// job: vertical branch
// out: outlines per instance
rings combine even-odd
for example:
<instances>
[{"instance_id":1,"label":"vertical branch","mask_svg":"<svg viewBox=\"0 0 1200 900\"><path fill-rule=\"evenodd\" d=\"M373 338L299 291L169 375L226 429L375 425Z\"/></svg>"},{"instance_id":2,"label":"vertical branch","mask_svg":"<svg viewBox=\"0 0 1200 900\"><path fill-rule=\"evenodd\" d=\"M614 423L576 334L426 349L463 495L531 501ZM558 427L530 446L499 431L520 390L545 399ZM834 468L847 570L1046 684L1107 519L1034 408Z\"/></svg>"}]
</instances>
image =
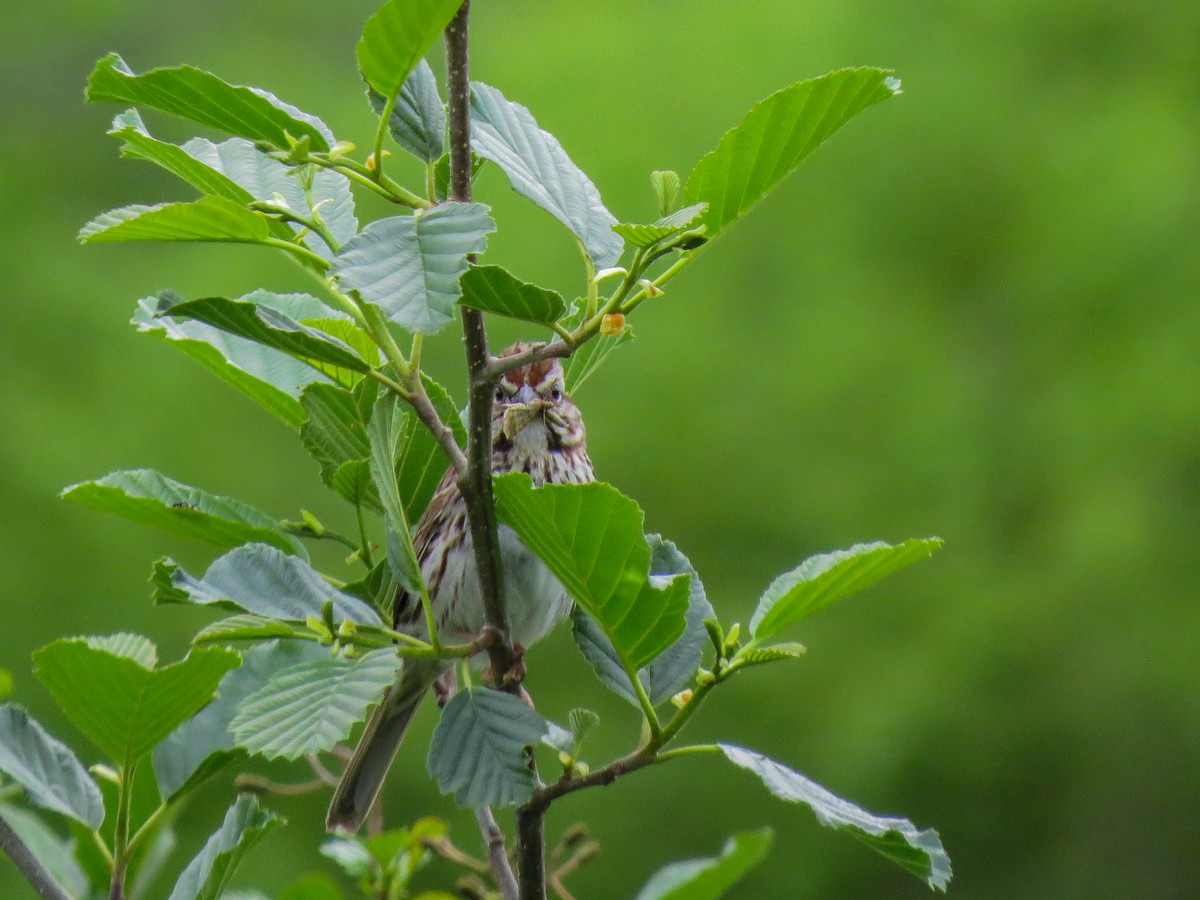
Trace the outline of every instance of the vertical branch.
<instances>
[{"instance_id":1,"label":"vertical branch","mask_svg":"<svg viewBox=\"0 0 1200 900\"><path fill-rule=\"evenodd\" d=\"M488 650L494 678L499 682L513 666L514 657L502 593L501 564L491 474L493 384L487 373L489 354L483 313L463 307L462 314L469 378L468 447L468 468L459 477L459 486L466 502L476 564L487 625L495 636ZM469 203L471 196L470 101L469 63L469 23L470 1L466 0L445 30L450 152L450 200Z\"/></svg>"},{"instance_id":2,"label":"vertical branch","mask_svg":"<svg viewBox=\"0 0 1200 900\"><path fill-rule=\"evenodd\" d=\"M11 859L18 870L30 884L38 895L46 900L70 900L69 896L35 857L26 845L6 821L0 816L0 850Z\"/></svg>"},{"instance_id":3,"label":"vertical branch","mask_svg":"<svg viewBox=\"0 0 1200 900\"><path fill-rule=\"evenodd\" d=\"M517 866L520 883L519 900L546 900L545 844L544 839L544 817L548 804L542 803L535 797L531 802L517 810L517 843L518 847Z\"/></svg>"},{"instance_id":4,"label":"vertical branch","mask_svg":"<svg viewBox=\"0 0 1200 900\"><path fill-rule=\"evenodd\" d=\"M519 900L518 886L506 852L504 836L497 823L491 808L487 806L475 809L475 813L480 830L487 846L489 864L502 896L502 900Z\"/></svg>"}]
</instances>

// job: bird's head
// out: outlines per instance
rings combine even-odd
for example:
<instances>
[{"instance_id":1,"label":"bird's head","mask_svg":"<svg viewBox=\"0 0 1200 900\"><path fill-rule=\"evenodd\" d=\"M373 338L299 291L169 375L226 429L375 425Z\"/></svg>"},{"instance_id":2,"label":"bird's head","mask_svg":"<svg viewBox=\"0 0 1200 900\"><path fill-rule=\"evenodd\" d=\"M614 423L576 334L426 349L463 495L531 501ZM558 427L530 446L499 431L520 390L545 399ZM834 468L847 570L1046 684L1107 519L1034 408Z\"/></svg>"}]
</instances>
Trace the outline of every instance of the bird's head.
<instances>
[{"instance_id":1,"label":"bird's head","mask_svg":"<svg viewBox=\"0 0 1200 900\"><path fill-rule=\"evenodd\" d=\"M497 383L493 407L493 443L498 450L516 446L533 453L540 449L559 452L578 446L586 439L581 413L566 393L564 369L559 359L553 358L539 361L506 372ZM538 345L522 342L506 348L499 356L509 357Z\"/></svg>"}]
</instances>

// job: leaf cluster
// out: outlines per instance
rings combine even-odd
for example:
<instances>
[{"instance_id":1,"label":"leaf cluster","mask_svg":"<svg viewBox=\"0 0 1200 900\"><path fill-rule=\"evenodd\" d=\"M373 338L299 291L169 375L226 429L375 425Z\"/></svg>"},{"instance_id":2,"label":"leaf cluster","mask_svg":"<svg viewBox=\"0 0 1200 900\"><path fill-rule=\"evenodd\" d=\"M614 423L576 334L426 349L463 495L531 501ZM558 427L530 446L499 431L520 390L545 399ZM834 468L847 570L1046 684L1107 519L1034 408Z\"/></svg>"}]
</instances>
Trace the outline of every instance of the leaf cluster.
<instances>
[{"instance_id":1,"label":"leaf cluster","mask_svg":"<svg viewBox=\"0 0 1200 900\"><path fill-rule=\"evenodd\" d=\"M576 389L633 333L626 319L855 115L899 91L889 71L851 68L792 85L763 100L682 178L675 172L651 173L658 216L648 222L621 221L607 209L596 186L526 108L484 82L470 86L470 149L478 165L497 166L515 190L560 222L580 247L583 269L577 296L568 299L497 266L477 263L497 225L484 202L448 202L447 115L436 76L424 57L460 5L446 0L389 0L366 22L356 55L377 125L374 146L364 159L319 119L271 95L186 65L136 73L115 53L100 60L88 80L87 99L126 105L110 129L124 155L165 168L200 193L194 201L112 209L82 227L81 242L164 241L249 244L284 253L312 278L311 294L257 290L240 297L185 298L169 290L137 301L132 324L179 349L294 430L326 486L351 506L358 533L338 534L306 511L286 520L147 469L123 470L66 488L64 498L215 546L222 554L197 576L165 557L153 566L154 601L219 609L184 660L160 666L154 646L140 635L62 639L35 653L37 677L104 760L91 770L17 706L0 707L0 769L35 807L65 818L93 855L87 865L22 808L0 801L0 815L39 847L66 887L80 894L111 884L119 897L130 874L146 880L172 838L169 820L178 803L221 767L248 755L293 760L333 753L380 699L406 658L466 659L479 647L443 644L435 629L412 533L446 468L464 473L467 443L457 402L421 367L422 344L467 309L529 323L547 339L519 358L488 358L482 378L548 356L565 357L569 388ZM496 514L546 565L575 599L572 633L600 682L639 710L644 728L635 752L593 767L580 754L597 714L577 707L558 726L511 694L468 683L446 702L429 751L429 774L462 807L517 806L537 812L565 794L692 753L715 753L757 776L774 795L809 806L823 825L847 831L939 889L949 880L949 863L935 832L861 810L778 763L732 744L678 745L678 734L715 687L746 669L799 657L804 647L775 640L785 628L934 551L937 539L867 544L812 557L767 587L747 628L723 625L692 564L672 542L646 533L638 504L607 483L535 486L526 474L494 479ZM410 828L332 839L321 850L373 896L402 896L445 825L426 819ZM245 793L176 881L173 898L218 897L243 854L281 820ZM765 831L735 835L719 857L670 865L646 885L642 899L717 897L766 853L772 837ZM154 137L142 116L148 111L173 115L230 136L175 144ZM425 166L424 185L404 186L385 171L387 137ZM427 621L420 635L390 627L399 589L422 599ZM344 545L350 574L318 571L305 546L323 540ZM371 191L396 205L397 214L360 224L352 189ZM134 781L152 770L158 801L142 816L134 810ZM292 898L339 896L319 878L285 891ZM543 783L535 761L542 751L562 777Z\"/></svg>"}]
</instances>

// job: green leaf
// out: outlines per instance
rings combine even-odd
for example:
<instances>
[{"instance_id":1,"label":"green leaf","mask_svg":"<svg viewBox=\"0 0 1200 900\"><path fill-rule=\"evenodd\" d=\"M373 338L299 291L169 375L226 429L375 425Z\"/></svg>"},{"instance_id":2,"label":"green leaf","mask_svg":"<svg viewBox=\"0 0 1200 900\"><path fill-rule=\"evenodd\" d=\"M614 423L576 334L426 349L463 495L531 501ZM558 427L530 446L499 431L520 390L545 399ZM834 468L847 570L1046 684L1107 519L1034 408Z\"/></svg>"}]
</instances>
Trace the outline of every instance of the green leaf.
<instances>
[{"instance_id":1,"label":"green leaf","mask_svg":"<svg viewBox=\"0 0 1200 900\"><path fill-rule=\"evenodd\" d=\"M369 708L379 701L386 687L391 684L402 660L391 647L367 653L355 661L329 656L295 665L275 673L264 686L245 699L230 726L238 745L250 752L272 758L298 759L308 754L328 751L338 742L348 738L354 725L364 719Z\"/></svg>"},{"instance_id":2,"label":"green leaf","mask_svg":"<svg viewBox=\"0 0 1200 900\"><path fill-rule=\"evenodd\" d=\"M366 22L356 52L359 68L368 84L378 92L389 97L397 93L414 68L441 34L461 5L461 0L388 0Z\"/></svg>"},{"instance_id":3,"label":"green leaf","mask_svg":"<svg viewBox=\"0 0 1200 900\"><path fill-rule=\"evenodd\" d=\"M361 359L365 360L371 368L379 367L381 354L378 345L370 335L349 318L339 317L321 317L302 320L301 325L311 328L345 344ZM317 361L313 364L337 383L352 386L356 386L364 380L364 373Z\"/></svg>"},{"instance_id":4,"label":"green leaf","mask_svg":"<svg viewBox=\"0 0 1200 900\"><path fill-rule=\"evenodd\" d=\"M60 496L91 508L119 515L132 521L175 534L200 539L221 547L232 547L249 542L264 542L289 552L305 553L303 547L281 532L276 521L265 514L241 502L182 484L150 469L116 471L96 480L65 487Z\"/></svg>"},{"instance_id":5,"label":"green leaf","mask_svg":"<svg viewBox=\"0 0 1200 900\"><path fill-rule=\"evenodd\" d=\"M862 110L899 93L899 83L889 71L872 68L845 69L784 88L755 105L740 124L723 136L717 148L699 160L689 177L684 196L687 203L707 202L710 208L704 218L710 239L718 236L741 218L818 146Z\"/></svg>"},{"instance_id":6,"label":"green leaf","mask_svg":"<svg viewBox=\"0 0 1200 900\"><path fill-rule=\"evenodd\" d=\"M74 857L71 842L63 840L37 816L24 809L4 802L0 802L0 817L8 824L51 877L69 897L78 898L90 897L88 879Z\"/></svg>"},{"instance_id":7,"label":"green leaf","mask_svg":"<svg viewBox=\"0 0 1200 900\"><path fill-rule=\"evenodd\" d=\"M908 540L895 546L880 542L855 545L848 549L814 556L807 559L796 568L776 578L761 597L750 624L751 632L756 640L770 638L786 627L821 610L832 603L868 586L897 570L931 555L943 542L938 538Z\"/></svg>"},{"instance_id":8,"label":"green leaf","mask_svg":"<svg viewBox=\"0 0 1200 900\"><path fill-rule=\"evenodd\" d=\"M800 658L807 651L803 644L795 643L782 643L766 646L745 648L737 654L736 659L745 666L759 665L773 662Z\"/></svg>"},{"instance_id":9,"label":"green leaf","mask_svg":"<svg viewBox=\"0 0 1200 900\"><path fill-rule=\"evenodd\" d=\"M189 66L155 69L136 76L115 52L100 60L89 77L86 94L88 100L124 103L158 109L256 142L261 141L279 149L288 149L291 141L306 138L314 149L326 152L334 142L331 132L320 120L289 105L260 89L228 84L211 74Z\"/></svg>"},{"instance_id":10,"label":"green leaf","mask_svg":"<svg viewBox=\"0 0 1200 900\"><path fill-rule=\"evenodd\" d=\"M479 82L472 82L471 137L473 150L480 156L494 162L503 169L515 191L531 200L563 223L580 241L596 269L613 266L623 253L623 241L610 227L617 221L605 207L594 184L574 163L554 136L540 128L528 109L507 99L495 88Z\"/></svg>"},{"instance_id":11,"label":"green leaf","mask_svg":"<svg viewBox=\"0 0 1200 900\"><path fill-rule=\"evenodd\" d=\"M347 876L353 879L379 877L379 866L368 849L356 839L336 836L326 840L320 847L320 853L337 864Z\"/></svg>"},{"instance_id":12,"label":"green leaf","mask_svg":"<svg viewBox=\"0 0 1200 900\"><path fill-rule=\"evenodd\" d=\"M658 203L660 216L666 216L678 208L682 195L682 186L680 177L677 172L669 170L660 170L651 172L651 184Z\"/></svg>"},{"instance_id":13,"label":"green leaf","mask_svg":"<svg viewBox=\"0 0 1200 900\"><path fill-rule=\"evenodd\" d=\"M373 222L345 244L335 259L331 272L349 289L358 290L364 300L380 307L388 318L412 332L433 333L451 321L460 291L459 280L468 267L467 254L483 252L487 244L486 236L496 229L485 204L448 202L410 215L385 218Z\"/></svg>"},{"instance_id":14,"label":"green leaf","mask_svg":"<svg viewBox=\"0 0 1200 900\"><path fill-rule=\"evenodd\" d=\"M303 560L261 543L251 543L234 549L214 561L202 577L197 580L168 558L156 562L151 580L155 587L154 598L155 603L176 603L213 604L225 609L234 609L269 618L303 622L310 616L321 617L323 605L332 603L332 615L336 622L349 620L361 625L377 626L383 623L373 609L358 598L339 591Z\"/></svg>"},{"instance_id":15,"label":"green leaf","mask_svg":"<svg viewBox=\"0 0 1200 900\"><path fill-rule=\"evenodd\" d=\"M397 398L389 394L379 398L374 408L368 432L371 451L369 465L371 476L378 490L388 530L387 556L392 572L410 593L421 596L422 573L412 539L411 530L396 471L396 461L407 416L399 410Z\"/></svg>"},{"instance_id":16,"label":"green leaf","mask_svg":"<svg viewBox=\"0 0 1200 900\"><path fill-rule=\"evenodd\" d=\"M614 231L619 234L629 243L637 247L646 248L658 242L682 233L695 224L707 210L707 203L696 203L661 218L651 225L645 225L621 223L612 226Z\"/></svg>"},{"instance_id":17,"label":"green leaf","mask_svg":"<svg viewBox=\"0 0 1200 900\"><path fill-rule=\"evenodd\" d=\"M31 803L70 817L96 830L104 820L103 798L99 790L70 748L50 735L22 707L6 704L0 707L0 770L22 786Z\"/></svg>"},{"instance_id":18,"label":"green leaf","mask_svg":"<svg viewBox=\"0 0 1200 900\"><path fill-rule=\"evenodd\" d=\"M208 196L192 202L165 203L153 206L133 205L102 213L84 226L79 233L79 240L84 244L106 241L180 241L244 243L265 244L271 238L269 220L260 214L222 197Z\"/></svg>"},{"instance_id":19,"label":"green leaf","mask_svg":"<svg viewBox=\"0 0 1200 900\"><path fill-rule=\"evenodd\" d=\"M327 376L303 362L274 349L230 334L196 320L179 320L157 315L158 297L140 299L132 321L140 332L154 335L174 345L223 380L293 427L299 427L306 419L298 399L308 384L327 382ZM238 299L275 307L296 306L298 298L304 298L319 307L319 302L306 295L280 295L262 291L255 291Z\"/></svg>"},{"instance_id":20,"label":"green leaf","mask_svg":"<svg viewBox=\"0 0 1200 900\"><path fill-rule=\"evenodd\" d=\"M272 641L243 651L241 665L225 674L219 683L217 698L167 736L153 751L153 764L161 797L173 800L194 788L229 762L243 755L229 728L243 700L266 685L272 675L294 665L328 657L328 649L307 641Z\"/></svg>"},{"instance_id":21,"label":"green leaf","mask_svg":"<svg viewBox=\"0 0 1200 900\"><path fill-rule=\"evenodd\" d=\"M345 464L366 461L370 452L367 428L376 394L373 381L364 380L353 391L327 384L314 384L306 387L300 402L309 417L300 430L301 443L320 466L322 481L336 490L351 503L362 503L376 511L381 511L378 496L368 476L363 484L347 475L335 480L336 473Z\"/></svg>"},{"instance_id":22,"label":"green leaf","mask_svg":"<svg viewBox=\"0 0 1200 900\"><path fill-rule=\"evenodd\" d=\"M235 869L249 850L268 832L278 825L285 824L285 820L274 813L261 808L257 798L249 794L241 794L228 811L220 828L211 835L198 855L191 860L178 879L168 900L215 900L223 895Z\"/></svg>"},{"instance_id":23,"label":"green leaf","mask_svg":"<svg viewBox=\"0 0 1200 900\"><path fill-rule=\"evenodd\" d=\"M849 833L903 868L925 880L930 887L944 891L951 878L951 865L936 831L932 829L918 830L912 822L904 818L876 816L839 797L807 778L758 753L733 745L719 744L722 753L734 764L758 776L771 793L782 799L808 805L822 825Z\"/></svg>"},{"instance_id":24,"label":"green leaf","mask_svg":"<svg viewBox=\"0 0 1200 900\"><path fill-rule=\"evenodd\" d=\"M150 668L127 656L117 655L82 638L61 639L34 652L35 673L73 724L112 760L120 765L135 763L178 726L212 699L218 683L226 671L237 666L240 658L235 651L215 647L192 650L183 660L161 668Z\"/></svg>"},{"instance_id":25,"label":"green leaf","mask_svg":"<svg viewBox=\"0 0 1200 900\"><path fill-rule=\"evenodd\" d=\"M262 640L293 637L296 633L295 627L285 622L251 614L238 614L214 622L201 629L193 638L193 644L216 643L224 644L228 642L242 640Z\"/></svg>"},{"instance_id":26,"label":"green leaf","mask_svg":"<svg viewBox=\"0 0 1200 900\"><path fill-rule=\"evenodd\" d=\"M462 305L511 318L548 325L557 321L566 312L566 304L559 294L519 280L503 268L496 266L471 267L461 278Z\"/></svg>"},{"instance_id":27,"label":"green leaf","mask_svg":"<svg viewBox=\"0 0 1200 900\"><path fill-rule=\"evenodd\" d=\"M157 314L179 319L195 319L231 334L308 361L319 362L361 373L370 371L371 365L346 343L317 329L301 324L284 313L262 303L216 297L211 297L187 301L173 292L165 291L159 294L160 301Z\"/></svg>"},{"instance_id":28,"label":"green leaf","mask_svg":"<svg viewBox=\"0 0 1200 900\"><path fill-rule=\"evenodd\" d=\"M685 630L679 639L647 666L638 671L638 676L653 704L660 705L690 683L700 665L703 650L710 644L704 620L715 615L698 575L690 562L673 543L655 534L646 537L652 551L650 570L653 583L665 586L673 576L684 574L690 575L690 588ZM635 706L640 705L631 681L611 643L593 619L577 609L572 618L576 642L601 679L609 688Z\"/></svg>"},{"instance_id":29,"label":"green leaf","mask_svg":"<svg viewBox=\"0 0 1200 900\"><path fill-rule=\"evenodd\" d=\"M436 78L428 62L422 59L411 72L399 93L388 123L389 132L397 144L428 164L436 162L444 154L446 118L445 108L438 89ZM368 98L371 106L377 115L381 115L386 105L386 97L368 86Z\"/></svg>"},{"instance_id":30,"label":"green leaf","mask_svg":"<svg viewBox=\"0 0 1200 900\"><path fill-rule=\"evenodd\" d=\"M261 152L250 142L236 137L217 144L204 138L195 138L182 145L182 150L212 170L222 174L249 194L252 200L272 201L306 217L312 217L314 209L338 243L343 243L357 232L358 226L349 180L342 174L326 169L317 169L310 173L310 184L307 189L298 175L298 170ZM326 260L332 258L334 249L327 246L319 235L308 233L302 241ZM271 220L273 232L282 224L282 237L289 239L305 230L305 226Z\"/></svg>"},{"instance_id":31,"label":"green leaf","mask_svg":"<svg viewBox=\"0 0 1200 900\"><path fill-rule=\"evenodd\" d=\"M769 827L755 831L738 833L729 838L719 857L691 860L673 863L656 873L638 894L636 900L716 900L725 894L727 890L761 862L772 844L773 835Z\"/></svg>"},{"instance_id":32,"label":"green leaf","mask_svg":"<svg viewBox=\"0 0 1200 900\"><path fill-rule=\"evenodd\" d=\"M652 551L642 531L643 514L636 503L606 483L534 486L528 474L510 473L494 479L498 517L515 530L523 543L543 561L587 614L594 618L612 644L626 672L634 672L666 650L684 633L689 600L689 577L681 576L664 583L652 583L649 573Z\"/></svg>"},{"instance_id":33,"label":"green leaf","mask_svg":"<svg viewBox=\"0 0 1200 900\"><path fill-rule=\"evenodd\" d=\"M477 808L481 806L511 806L521 803L531 795L534 785L529 749L537 745L548 729L545 720L520 698L507 693L480 687L459 690L443 708L429 751L428 769L443 793L454 793L456 803L463 808Z\"/></svg>"},{"instance_id":34,"label":"green leaf","mask_svg":"<svg viewBox=\"0 0 1200 900\"><path fill-rule=\"evenodd\" d=\"M407 521L416 524L430 502L449 462L436 437L416 416L410 415L405 417L395 464L396 475ZM451 429L460 447L465 447L467 438L458 407L453 398L442 386L423 374L423 381L426 393L443 423Z\"/></svg>"}]
</instances>

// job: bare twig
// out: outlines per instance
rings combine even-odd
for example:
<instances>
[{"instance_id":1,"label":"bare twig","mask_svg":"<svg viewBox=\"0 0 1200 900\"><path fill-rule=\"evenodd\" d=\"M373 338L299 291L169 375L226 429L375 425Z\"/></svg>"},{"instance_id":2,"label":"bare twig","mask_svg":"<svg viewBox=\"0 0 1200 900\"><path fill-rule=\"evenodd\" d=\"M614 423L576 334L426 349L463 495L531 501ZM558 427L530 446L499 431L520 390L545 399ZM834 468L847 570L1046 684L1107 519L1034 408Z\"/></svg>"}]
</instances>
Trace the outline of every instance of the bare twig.
<instances>
[{"instance_id":1,"label":"bare twig","mask_svg":"<svg viewBox=\"0 0 1200 900\"><path fill-rule=\"evenodd\" d=\"M476 818L488 849L488 856L491 870L504 900L519 900L518 885L506 851L505 838L497 823L490 807L485 806L475 810Z\"/></svg>"},{"instance_id":2,"label":"bare twig","mask_svg":"<svg viewBox=\"0 0 1200 900\"><path fill-rule=\"evenodd\" d=\"M7 822L0 816L0 849L9 857L20 872L32 886L39 896L48 900L70 900L69 896L37 859Z\"/></svg>"}]
</instances>

